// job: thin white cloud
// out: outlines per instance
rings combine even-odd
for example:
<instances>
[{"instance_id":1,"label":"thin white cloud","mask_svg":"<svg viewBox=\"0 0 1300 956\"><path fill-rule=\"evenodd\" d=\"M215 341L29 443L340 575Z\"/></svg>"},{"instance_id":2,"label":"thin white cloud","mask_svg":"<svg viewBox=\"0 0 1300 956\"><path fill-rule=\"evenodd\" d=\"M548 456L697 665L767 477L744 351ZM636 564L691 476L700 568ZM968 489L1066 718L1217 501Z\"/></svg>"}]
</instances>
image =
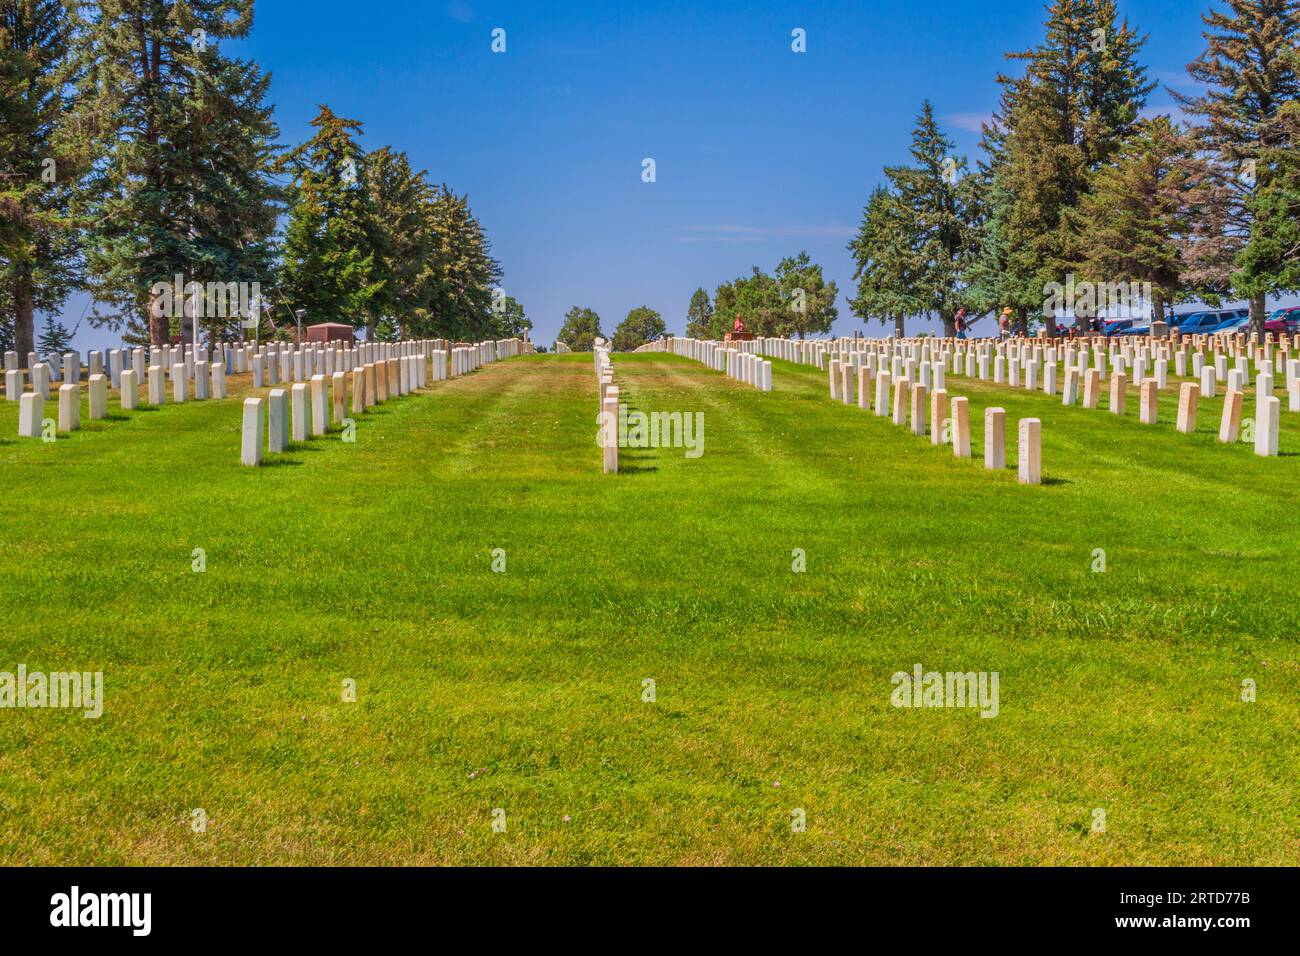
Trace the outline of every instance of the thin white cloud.
<instances>
[{"instance_id":1,"label":"thin white cloud","mask_svg":"<svg viewBox=\"0 0 1300 956\"><path fill-rule=\"evenodd\" d=\"M1201 90L1205 88L1205 84L1195 79L1184 70L1152 70L1149 75L1151 80L1163 86L1184 90Z\"/></svg>"},{"instance_id":2,"label":"thin white cloud","mask_svg":"<svg viewBox=\"0 0 1300 956\"><path fill-rule=\"evenodd\" d=\"M1180 107L1173 104L1166 105L1148 105L1141 110L1139 116L1144 119L1152 119L1162 116L1168 116L1174 124L1178 125L1188 123L1187 113Z\"/></svg>"},{"instance_id":3,"label":"thin white cloud","mask_svg":"<svg viewBox=\"0 0 1300 956\"><path fill-rule=\"evenodd\" d=\"M948 125L967 132L976 133L981 133L984 124L991 123L993 118L992 113L986 112L982 113L976 112L964 112L949 114L941 117L941 123Z\"/></svg>"},{"instance_id":4,"label":"thin white cloud","mask_svg":"<svg viewBox=\"0 0 1300 956\"><path fill-rule=\"evenodd\" d=\"M771 239L806 238L840 238L853 236L857 230L851 226L830 225L810 226L766 227L739 225L688 226L689 235L680 237L679 241L688 242L762 242Z\"/></svg>"}]
</instances>

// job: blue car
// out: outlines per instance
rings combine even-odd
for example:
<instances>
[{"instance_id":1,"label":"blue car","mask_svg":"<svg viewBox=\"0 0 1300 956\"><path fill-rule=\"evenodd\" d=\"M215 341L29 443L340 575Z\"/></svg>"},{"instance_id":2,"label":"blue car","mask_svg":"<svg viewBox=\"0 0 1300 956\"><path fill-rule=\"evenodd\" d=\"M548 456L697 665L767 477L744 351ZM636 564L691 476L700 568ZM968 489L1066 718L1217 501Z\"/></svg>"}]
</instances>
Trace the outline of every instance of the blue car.
<instances>
[{"instance_id":1,"label":"blue car","mask_svg":"<svg viewBox=\"0 0 1300 956\"><path fill-rule=\"evenodd\" d=\"M1146 325L1133 325L1120 331L1116 334L1120 336L1143 336L1150 335L1151 331L1149 323Z\"/></svg>"},{"instance_id":2,"label":"blue car","mask_svg":"<svg viewBox=\"0 0 1300 956\"><path fill-rule=\"evenodd\" d=\"M1188 317L1178 328L1179 332L1184 335L1207 334L1219 331L1221 327L1230 321L1234 321L1246 313L1246 310L1216 310L1196 313Z\"/></svg>"}]
</instances>

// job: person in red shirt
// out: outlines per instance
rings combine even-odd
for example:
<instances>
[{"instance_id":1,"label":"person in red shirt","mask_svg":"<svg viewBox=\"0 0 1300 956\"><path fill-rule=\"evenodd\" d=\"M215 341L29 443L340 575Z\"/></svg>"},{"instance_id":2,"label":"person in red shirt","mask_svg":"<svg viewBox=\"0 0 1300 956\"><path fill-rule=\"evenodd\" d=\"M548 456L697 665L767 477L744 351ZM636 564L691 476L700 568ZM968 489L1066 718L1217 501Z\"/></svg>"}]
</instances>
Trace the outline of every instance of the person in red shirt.
<instances>
[{"instance_id":1,"label":"person in red shirt","mask_svg":"<svg viewBox=\"0 0 1300 956\"><path fill-rule=\"evenodd\" d=\"M733 325L733 332L742 333L746 331L745 326L739 313L735 316L735 321Z\"/></svg>"}]
</instances>

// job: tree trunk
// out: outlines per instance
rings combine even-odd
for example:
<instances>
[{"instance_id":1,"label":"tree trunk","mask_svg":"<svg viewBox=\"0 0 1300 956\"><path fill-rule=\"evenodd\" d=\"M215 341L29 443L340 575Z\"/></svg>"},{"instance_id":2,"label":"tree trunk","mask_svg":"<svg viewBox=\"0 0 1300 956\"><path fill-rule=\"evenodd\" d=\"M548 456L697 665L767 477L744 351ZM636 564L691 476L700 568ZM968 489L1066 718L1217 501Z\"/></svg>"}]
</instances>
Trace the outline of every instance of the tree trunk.
<instances>
[{"instance_id":1,"label":"tree trunk","mask_svg":"<svg viewBox=\"0 0 1300 956\"><path fill-rule=\"evenodd\" d=\"M945 338L954 338L956 334L955 316L941 312L940 317L943 325Z\"/></svg>"},{"instance_id":2,"label":"tree trunk","mask_svg":"<svg viewBox=\"0 0 1300 956\"><path fill-rule=\"evenodd\" d=\"M1267 307L1266 296L1263 292L1252 297L1249 304L1250 324L1251 331L1259 336L1261 343L1265 335L1265 323L1267 316Z\"/></svg>"},{"instance_id":3,"label":"tree trunk","mask_svg":"<svg viewBox=\"0 0 1300 956\"><path fill-rule=\"evenodd\" d=\"M1044 321L1047 332L1048 338L1055 338L1058 333L1055 315L1046 310L1044 316Z\"/></svg>"},{"instance_id":4,"label":"tree trunk","mask_svg":"<svg viewBox=\"0 0 1300 956\"><path fill-rule=\"evenodd\" d=\"M34 329L34 313L33 294L29 266L22 264L16 271L14 283L15 329L15 347L18 354L20 366L27 361L28 354L35 350Z\"/></svg>"},{"instance_id":5,"label":"tree trunk","mask_svg":"<svg viewBox=\"0 0 1300 956\"><path fill-rule=\"evenodd\" d=\"M147 324L149 332L150 344L155 347L170 344L170 317L165 314L156 316L150 307L147 311Z\"/></svg>"},{"instance_id":6,"label":"tree trunk","mask_svg":"<svg viewBox=\"0 0 1300 956\"><path fill-rule=\"evenodd\" d=\"M895 317L895 336L899 338L905 337L905 317L900 315Z\"/></svg>"}]
</instances>

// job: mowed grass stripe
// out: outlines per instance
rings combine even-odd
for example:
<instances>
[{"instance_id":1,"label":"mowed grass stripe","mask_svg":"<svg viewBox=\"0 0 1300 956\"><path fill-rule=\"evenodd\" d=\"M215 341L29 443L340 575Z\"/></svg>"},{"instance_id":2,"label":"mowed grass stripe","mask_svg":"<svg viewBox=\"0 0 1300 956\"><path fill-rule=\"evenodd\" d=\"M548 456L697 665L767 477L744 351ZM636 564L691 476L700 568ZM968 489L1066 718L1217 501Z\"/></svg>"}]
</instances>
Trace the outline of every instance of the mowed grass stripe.
<instances>
[{"instance_id":1,"label":"mowed grass stripe","mask_svg":"<svg viewBox=\"0 0 1300 956\"><path fill-rule=\"evenodd\" d=\"M331 438L288 454L298 464L254 472L237 467L237 405L177 408L165 454L139 430L121 429L118 475L95 486L106 510L126 507L116 486L149 491L108 534L93 517L61 522L60 498L82 496L86 478L54 467L41 483L14 470L19 517L8 524L0 602L14 625L0 640L0 659L48 669L104 666L108 701L100 722L63 713L5 711L0 718L0 803L12 824L0 838L4 862L553 863L1285 862L1296 857L1294 610L1268 594L1288 581L1273 561L1227 557L1293 547L1248 498L1207 556L1180 545L1155 552L1184 506L1154 497L1112 500L1104 482L1123 471L1044 443L1064 483L1030 490L824 396L824 372L778 367L774 394L762 395L692 362L663 356L615 356L619 384L640 409L706 411L704 457L660 448L631 474L601 475L591 357L513 359L367 417L353 447ZM988 721L969 711L900 711L889 706L890 674L920 661L929 669L1001 670L1001 715ZM41 541L42 589L33 593L18 542ZM1107 546L1112 569L1101 576L1087 570L1092 546ZM190 549L208 541L208 572L190 572ZM1240 704L1241 676L1259 680L1259 702ZM1108 834L1087 832L1096 806L1108 808ZM808 573L790 573L791 548L807 549ZM791 808L807 809L808 833L790 833ZM189 810L208 811L208 833L191 833ZM492 548L506 549L508 572L490 572ZM340 701L342 679L357 680L358 703ZM490 831L492 808L506 809L507 833ZM642 703L644 679L656 680L657 702Z\"/></svg>"}]
</instances>

